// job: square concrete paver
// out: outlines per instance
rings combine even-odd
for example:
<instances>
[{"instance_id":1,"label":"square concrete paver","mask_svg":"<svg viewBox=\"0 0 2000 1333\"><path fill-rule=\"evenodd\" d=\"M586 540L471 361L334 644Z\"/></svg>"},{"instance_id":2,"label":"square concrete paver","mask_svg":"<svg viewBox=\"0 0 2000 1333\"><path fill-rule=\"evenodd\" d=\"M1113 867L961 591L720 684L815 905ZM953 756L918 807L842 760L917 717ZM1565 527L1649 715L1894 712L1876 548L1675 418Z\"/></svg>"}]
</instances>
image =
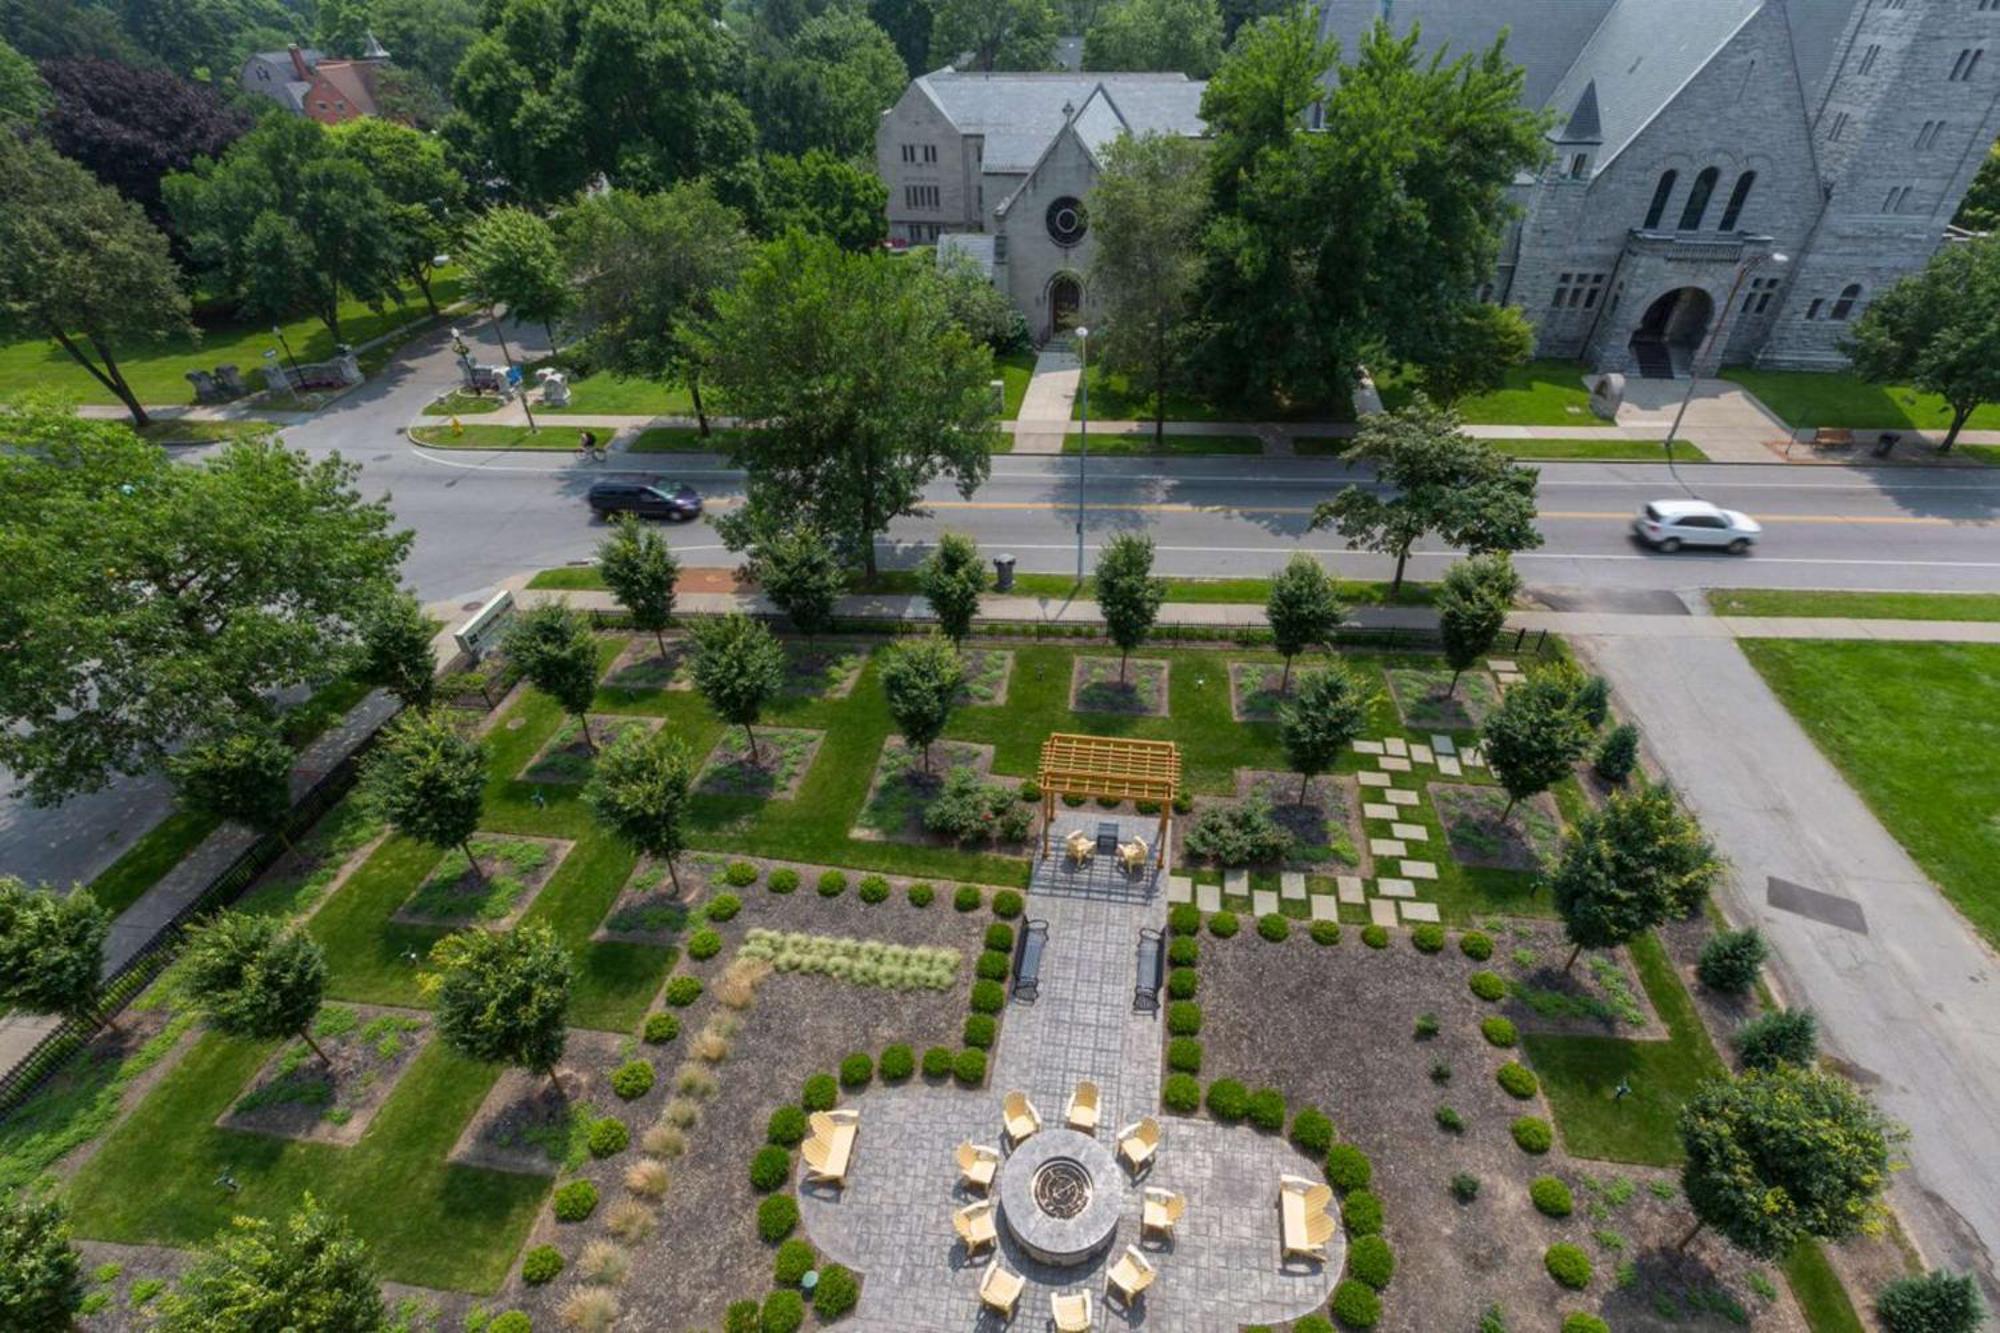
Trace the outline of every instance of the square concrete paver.
<instances>
[{"instance_id":1,"label":"square concrete paver","mask_svg":"<svg viewBox=\"0 0 2000 1333\"><path fill-rule=\"evenodd\" d=\"M1395 903L1380 899L1370 900L1369 909L1372 924L1388 927L1398 925L1398 919Z\"/></svg>"},{"instance_id":2,"label":"square concrete paver","mask_svg":"<svg viewBox=\"0 0 2000 1333\"><path fill-rule=\"evenodd\" d=\"M1380 755L1385 752L1383 742L1374 740L1358 739L1352 742L1352 747L1356 753L1373 756Z\"/></svg>"},{"instance_id":3,"label":"square concrete paver","mask_svg":"<svg viewBox=\"0 0 2000 1333\"><path fill-rule=\"evenodd\" d=\"M1509 659L1487 659L1487 667L1496 672L1509 672L1518 673L1517 661Z\"/></svg>"},{"instance_id":4,"label":"square concrete paver","mask_svg":"<svg viewBox=\"0 0 2000 1333\"><path fill-rule=\"evenodd\" d=\"M1254 890L1252 897L1253 913L1259 917L1279 912L1279 897L1276 891L1264 889Z\"/></svg>"},{"instance_id":5,"label":"square concrete paver","mask_svg":"<svg viewBox=\"0 0 2000 1333\"><path fill-rule=\"evenodd\" d=\"M1385 798L1391 805L1409 807L1413 807L1419 804L1420 799L1418 793L1414 791L1399 789L1390 789L1385 792ZM1362 773L1361 777L1365 779L1368 775Z\"/></svg>"},{"instance_id":6,"label":"square concrete paver","mask_svg":"<svg viewBox=\"0 0 2000 1333\"><path fill-rule=\"evenodd\" d=\"M1395 838L1404 840L1421 842L1428 841L1428 832L1425 826L1409 823L1398 822L1392 825L1391 832Z\"/></svg>"},{"instance_id":7,"label":"square concrete paver","mask_svg":"<svg viewBox=\"0 0 2000 1333\"><path fill-rule=\"evenodd\" d=\"M1249 883L1248 870L1241 868L1225 869L1223 889L1225 896L1240 897L1249 894Z\"/></svg>"},{"instance_id":8,"label":"square concrete paver","mask_svg":"<svg viewBox=\"0 0 2000 1333\"><path fill-rule=\"evenodd\" d=\"M1315 921L1338 921L1338 902L1333 895L1317 895L1312 898L1310 905L1311 919Z\"/></svg>"},{"instance_id":9,"label":"square concrete paver","mask_svg":"<svg viewBox=\"0 0 2000 1333\"><path fill-rule=\"evenodd\" d=\"M1460 757L1462 763L1469 768L1477 768L1484 767L1483 750L1475 746L1462 751Z\"/></svg>"},{"instance_id":10,"label":"square concrete paver","mask_svg":"<svg viewBox=\"0 0 2000 1333\"><path fill-rule=\"evenodd\" d=\"M1437 763L1440 774L1444 776L1461 776L1463 767L1458 759L1449 755L1439 755Z\"/></svg>"},{"instance_id":11,"label":"square concrete paver","mask_svg":"<svg viewBox=\"0 0 2000 1333\"><path fill-rule=\"evenodd\" d=\"M1434 756L1430 747L1422 744L1413 744L1410 756L1415 763L1428 764L1434 762Z\"/></svg>"},{"instance_id":12,"label":"square concrete paver","mask_svg":"<svg viewBox=\"0 0 2000 1333\"><path fill-rule=\"evenodd\" d=\"M1437 880L1438 873L1435 863L1421 860L1402 860L1399 867L1403 876L1412 880Z\"/></svg>"},{"instance_id":13,"label":"square concrete paver","mask_svg":"<svg viewBox=\"0 0 2000 1333\"><path fill-rule=\"evenodd\" d=\"M1374 803L1363 803L1363 813L1365 818L1383 820L1394 820L1399 818L1398 807L1390 804Z\"/></svg>"},{"instance_id":14,"label":"square concrete paver","mask_svg":"<svg viewBox=\"0 0 2000 1333\"><path fill-rule=\"evenodd\" d=\"M1290 900L1304 900L1307 895L1307 887L1305 873L1297 871L1286 871L1281 873L1281 893L1283 898Z\"/></svg>"},{"instance_id":15,"label":"square concrete paver","mask_svg":"<svg viewBox=\"0 0 2000 1333\"><path fill-rule=\"evenodd\" d=\"M1440 921L1439 907L1435 903L1415 901L1402 901L1399 906L1404 920L1408 922L1435 923Z\"/></svg>"},{"instance_id":16,"label":"square concrete paver","mask_svg":"<svg viewBox=\"0 0 2000 1333\"><path fill-rule=\"evenodd\" d=\"M1387 773L1370 771L1357 774L1357 781L1362 787L1390 789L1393 781Z\"/></svg>"},{"instance_id":17,"label":"square concrete paver","mask_svg":"<svg viewBox=\"0 0 2000 1333\"><path fill-rule=\"evenodd\" d=\"M1415 885L1407 879L1395 878L1383 878L1376 881L1376 891L1379 896L1390 898L1413 898L1416 893Z\"/></svg>"},{"instance_id":18,"label":"square concrete paver","mask_svg":"<svg viewBox=\"0 0 2000 1333\"><path fill-rule=\"evenodd\" d=\"M1371 854L1378 857L1403 857L1407 852L1407 848L1403 842L1393 839L1370 839L1369 845Z\"/></svg>"},{"instance_id":19,"label":"square concrete paver","mask_svg":"<svg viewBox=\"0 0 2000 1333\"><path fill-rule=\"evenodd\" d=\"M1195 886L1195 899L1197 908L1203 912L1212 912L1220 910L1222 901L1220 886L1204 883Z\"/></svg>"},{"instance_id":20,"label":"square concrete paver","mask_svg":"<svg viewBox=\"0 0 2000 1333\"><path fill-rule=\"evenodd\" d=\"M1405 756L1409 753L1407 744L1402 738L1390 737L1383 742L1386 754L1399 757Z\"/></svg>"},{"instance_id":21,"label":"square concrete paver","mask_svg":"<svg viewBox=\"0 0 2000 1333\"><path fill-rule=\"evenodd\" d=\"M1194 888L1191 878L1181 875L1171 875L1168 880L1167 901L1171 904L1193 902Z\"/></svg>"},{"instance_id":22,"label":"square concrete paver","mask_svg":"<svg viewBox=\"0 0 2000 1333\"><path fill-rule=\"evenodd\" d=\"M1455 741L1449 735L1441 734L1433 734L1430 738L1430 745L1438 756L1451 756L1457 753Z\"/></svg>"},{"instance_id":23,"label":"square concrete paver","mask_svg":"<svg viewBox=\"0 0 2000 1333\"><path fill-rule=\"evenodd\" d=\"M1412 771L1410 760L1406 758L1400 758L1392 756L1382 756L1377 761L1380 768L1386 772L1408 772Z\"/></svg>"},{"instance_id":24,"label":"square concrete paver","mask_svg":"<svg viewBox=\"0 0 2000 1333\"><path fill-rule=\"evenodd\" d=\"M1338 876L1336 882L1339 901L1344 904L1359 905L1365 901L1364 883L1359 876Z\"/></svg>"}]
</instances>

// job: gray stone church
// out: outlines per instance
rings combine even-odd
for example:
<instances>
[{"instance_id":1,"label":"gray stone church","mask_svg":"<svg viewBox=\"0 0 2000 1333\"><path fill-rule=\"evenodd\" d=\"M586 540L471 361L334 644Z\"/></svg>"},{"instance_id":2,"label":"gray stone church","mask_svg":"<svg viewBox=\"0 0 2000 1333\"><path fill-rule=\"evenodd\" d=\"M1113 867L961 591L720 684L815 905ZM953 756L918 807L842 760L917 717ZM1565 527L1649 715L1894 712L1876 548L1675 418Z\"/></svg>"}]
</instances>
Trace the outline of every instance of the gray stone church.
<instances>
[{"instance_id":1,"label":"gray stone church","mask_svg":"<svg viewBox=\"0 0 2000 1333\"><path fill-rule=\"evenodd\" d=\"M1525 67L1525 100L1554 114L1547 168L1513 188L1522 215L1508 232L1486 296L1520 307L1537 328L1537 354L1655 375L1725 364L1834 369L1839 339L1875 293L1924 262L1947 237L1949 220L2000 128L2000 0L1322 0L1321 29L1350 53L1378 17L1402 32L1417 28L1424 48L1478 52L1506 32L1510 57ZM883 117L876 147L893 237L961 248L985 265L1042 338L1088 317L1088 197L1101 147L1122 130L1199 134L1200 84L1176 75L965 75L948 69L919 78Z\"/></svg>"}]
</instances>

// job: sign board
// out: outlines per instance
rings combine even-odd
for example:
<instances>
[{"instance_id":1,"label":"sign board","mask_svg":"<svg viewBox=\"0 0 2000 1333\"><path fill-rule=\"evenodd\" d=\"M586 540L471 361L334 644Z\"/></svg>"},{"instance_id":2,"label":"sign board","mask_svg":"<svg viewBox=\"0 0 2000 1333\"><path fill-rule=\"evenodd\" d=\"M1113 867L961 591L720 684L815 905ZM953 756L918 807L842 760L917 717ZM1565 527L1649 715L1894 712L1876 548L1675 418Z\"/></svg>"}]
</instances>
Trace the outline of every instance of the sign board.
<instances>
[{"instance_id":1,"label":"sign board","mask_svg":"<svg viewBox=\"0 0 2000 1333\"><path fill-rule=\"evenodd\" d=\"M455 641L463 652L476 662L500 639L513 612L515 605L512 592L504 589L487 602L481 609L454 632Z\"/></svg>"}]
</instances>

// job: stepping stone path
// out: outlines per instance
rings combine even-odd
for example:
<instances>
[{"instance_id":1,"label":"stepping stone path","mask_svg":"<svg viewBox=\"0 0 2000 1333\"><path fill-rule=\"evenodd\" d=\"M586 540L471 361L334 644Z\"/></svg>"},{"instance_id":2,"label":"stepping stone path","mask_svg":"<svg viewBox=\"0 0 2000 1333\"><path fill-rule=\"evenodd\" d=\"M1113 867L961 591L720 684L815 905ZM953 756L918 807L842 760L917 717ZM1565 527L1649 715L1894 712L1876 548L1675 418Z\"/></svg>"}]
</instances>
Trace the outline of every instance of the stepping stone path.
<instances>
[{"instance_id":1,"label":"stepping stone path","mask_svg":"<svg viewBox=\"0 0 2000 1333\"><path fill-rule=\"evenodd\" d=\"M1362 787L1377 788L1390 788L1393 781L1387 773L1379 772L1362 772L1357 775L1357 781Z\"/></svg>"},{"instance_id":2,"label":"stepping stone path","mask_svg":"<svg viewBox=\"0 0 2000 1333\"><path fill-rule=\"evenodd\" d=\"M1385 799L1393 806L1413 807L1419 804L1419 797L1417 792L1399 789L1392 789L1385 792Z\"/></svg>"},{"instance_id":3,"label":"stepping stone path","mask_svg":"<svg viewBox=\"0 0 2000 1333\"><path fill-rule=\"evenodd\" d=\"M1312 898L1310 906L1311 920L1316 921L1338 921L1338 903L1332 895L1317 895Z\"/></svg>"},{"instance_id":4,"label":"stepping stone path","mask_svg":"<svg viewBox=\"0 0 2000 1333\"><path fill-rule=\"evenodd\" d=\"M1432 748L1438 756L1454 756L1457 752L1455 743L1449 735L1439 734L1433 734L1430 738L1430 743Z\"/></svg>"},{"instance_id":5,"label":"stepping stone path","mask_svg":"<svg viewBox=\"0 0 2000 1333\"><path fill-rule=\"evenodd\" d=\"M1376 885L1377 893L1383 897L1400 899L1415 898L1416 892L1414 884L1406 879L1384 878L1378 880Z\"/></svg>"},{"instance_id":6,"label":"stepping stone path","mask_svg":"<svg viewBox=\"0 0 2000 1333\"><path fill-rule=\"evenodd\" d=\"M1306 878L1303 872L1293 871L1286 871L1281 873L1281 893L1283 898L1297 901L1304 900L1307 896Z\"/></svg>"},{"instance_id":7,"label":"stepping stone path","mask_svg":"<svg viewBox=\"0 0 2000 1333\"><path fill-rule=\"evenodd\" d=\"M1407 848L1402 841L1391 839L1371 839L1369 846L1372 855L1380 857L1403 857L1407 852Z\"/></svg>"},{"instance_id":8,"label":"stepping stone path","mask_svg":"<svg viewBox=\"0 0 2000 1333\"><path fill-rule=\"evenodd\" d=\"M1477 747L1472 747L1462 752L1460 757L1463 764L1469 768L1480 768L1485 766L1482 750Z\"/></svg>"},{"instance_id":9,"label":"stepping stone path","mask_svg":"<svg viewBox=\"0 0 2000 1333\"><path fill-rule=\"evenodd\" d=\"M1391 832L1395 838L1410 841L1424 842L1428 840L1428 832L1425 826L1399 822L1392 825Z\"/></svg>"},{"instance_id":10,"label":"stepping stone path","mask_svg":"<svg viewBox=\"0 0 2000 1333\"><path fill-rule=\"evenodd\" d=\"M1221 887L1213 884L1200 884L1195 886L1196 904L1200 912L1208 913L1221 910Z\"/></svg>"},{"instance_id":11,"label":"stepping stone path","mask_svg":"<svg viewBox=\"0 0 2000 1333\"><path fill-rule=\"evenodd\" d=\"M1172 905L1194 901L1194 887L1191 878L1183 875L1171 875L1168 880L1167 901Z\"/></svg>"},{"instance_id":12,"label":"stepping stone path","mask_svg":"<svg viewBox=\"0 0 2000 1333\"><path fill-rule=\"evenodd\" d=\"M1447 755L1439 755L1437 762L1440 774L1444 776L1460 776L1462 772L1461 762L1457 758Z\"/></svg>"},{"instance_id":13,"label":"stepping stone path","mask_svg":"<svg viewBox=\"0 0 2000 1333\"><path fill-rule=\"evenodd\" d=\"M1428 764L1434 762L1433 752L1430 747L1420 744L1416 744L1411 747L1410 756L1415 763Z\"/></svg>"},{"instance_id":14,"label":"stepping stone path","mask_svg":"<svg viewBox=\"0 0 2000 1333\"><path fill-rule=\"evenodd\" d=\"M1398 924L1396 905L1392 902L1377 899L1369 901L1371 924L1387 927L1392 927Z\"/></svg>"},{"instance_id":15,"label":"stepping stone path","mask_svg":"<svg viewBox=\"0 0 2000 1333\"><path fill-rule=\"evenodd\" d=\"M1384 743L1379 741L1357 739L1352 743L1352 747L1356 753L1373 756L1379 756L1385 752Z\"/></svg>"},{"instance_id":16,"label":"stepping stone path","mask_svg":"<svg viewBox=\"0 0 2000 1333\"><path fill-rule=\"evenodd\" d=\"M1392 820L1399 818L1399 808L1391 804L1365 803L1363 807L1364 816L1369 819Z\"/></svg>"},{"instance_id":17,"label":"stepping stone path","mask_svg":"<svg viewBox=\"0 0 2000 1333\"><path fill-rule=\"evenodd\" d=\"M1383 756L1377 760L1380 768L1386 772L1409 772L1413 770L1409 758L1400 758L1392 756Z\"/></svg>"},{"instance_id":18,"label":"stepping stone path","mask_svg":"<svg viewBox=\"0 0 2000 1333\"><path fill-rule=\"evenodd\" d=\"M1403 919L1407 922L1436 923L1440 920L1439 907L1434 903L1410 901L1405 901L1400 904Z\"/></svg>"},{"instance_id":19,"label":"stepping stone path","mask_svg":"<svg viewBox=\"0 0 2000 1333\"><path fill-rule=\"evenodd\" d=\"M1415 860L1404 860L1399 864L1403 877L1413 880L1419 879L1435 881L1438 877L1437 867L1434 862Z\"/></svg>"},{"instance_id":20,"label":"stepping stone path","mask_svg":"<svg viewBox=\"0 0 2000 1333\"><path fill-rule=\"evenodd\" d=\"M1337 885L1338 901L1343 904L1360 905L1365 902L1365 898L1363 881L1357 876L1337 876Z\"/></svg>"},{"instance_id":21,"label":"stepping stone path","mask_svg":"<svg viewBox=\"0 0 2000 1333\"><path fill-rule=\"evenodd\" d=\"M1265 889L1254 890L1252 897L1253 913L1260 917L1279 912L1279 898L1277 892Z\"/></svg>"},{"instance_id":22,"label":"stepping stone path","mask_svg":"<svg viewBox=\"0 0 2000 1333\"><path fill-rule=\"evenodd\" d=\"M1226 896L1239 897L1249 894L1248 869L1225 869L1223 891Z\"/></svg>"},{"instance_id":23,"label":"stepping stone path","mask_svg":"<svg viewBox=\"0 0 2000 1333\"><path fill-rule=\"evenodd\" d=\"M1402 738L1391 737L1384 740L1383 745L1387 755L1401 757L1406 756L1409 752L1406 742Z\"/></svg>"}]
</instances>

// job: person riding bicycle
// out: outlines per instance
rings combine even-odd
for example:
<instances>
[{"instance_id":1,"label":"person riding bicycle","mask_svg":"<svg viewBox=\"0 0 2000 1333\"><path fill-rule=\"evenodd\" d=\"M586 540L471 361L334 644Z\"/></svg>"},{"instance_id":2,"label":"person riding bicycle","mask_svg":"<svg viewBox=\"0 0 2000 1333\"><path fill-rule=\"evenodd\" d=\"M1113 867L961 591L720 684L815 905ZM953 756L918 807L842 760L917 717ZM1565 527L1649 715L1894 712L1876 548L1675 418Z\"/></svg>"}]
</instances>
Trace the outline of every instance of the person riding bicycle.
<instances>
[{"instance_id":1,"label":"person riding bicycle","mask_svg":"<svg viewBox=\"0 0 2000 1333\"><path fill-rule=\"evenodd\" d=\"M587 429L581 431L578 452L580 456L590 458L605 458L605 452L598 444L598 439L594 431Z\"/></svg>"}]
</instances>

